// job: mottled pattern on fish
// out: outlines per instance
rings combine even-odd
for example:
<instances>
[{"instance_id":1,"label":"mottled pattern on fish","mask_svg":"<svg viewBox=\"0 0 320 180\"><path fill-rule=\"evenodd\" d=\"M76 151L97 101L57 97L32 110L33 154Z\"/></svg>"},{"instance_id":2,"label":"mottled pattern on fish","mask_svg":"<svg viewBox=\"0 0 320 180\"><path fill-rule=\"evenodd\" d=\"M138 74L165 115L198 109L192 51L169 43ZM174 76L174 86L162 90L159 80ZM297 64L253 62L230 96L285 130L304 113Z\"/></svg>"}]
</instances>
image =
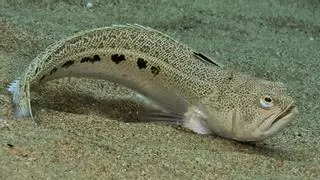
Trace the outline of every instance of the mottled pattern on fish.
<instances>
[{"instance_id":1,"label":"mottled pattern on fish","mask_svg":"<svg viewBox=\"0 0 320 180\"><path fill-rule=\"evenodd\" d=\"M102 63L109 64L113 67L122 69L124 68L119 66L126 66L125 71L138 71L142 73L147 77L151 77L163 82L162 85L173 86L184 91L191 91L192 96L196 95L201 96L206 95L210 88L207 81L212 80L212 82L216 81L219 70L215 67L202 63L198 63L200 58L193 49L175 41L169 37L162 34L157 31L140 28L133 26L114 26L104 28L96 29L75 35L59 42L51 46L34 60L29 68L27 77L29 77L31 82L44 81L56 78L57 71L67 69L79 63L93 64L97 62ZM193 84L196 83L193 88L184 88L184 82L192 81ZM105 67L104 71L110 71L111 68ZM189 66L196 63L196 66ZM125 74L131 75L129 73L123 72Z\"/></svg>"},{"instance_id":2,"label":"mottled pattern on fish","mask_svg":"<svg viewBox=\"0 0 320 180\"><path fill-rule=\"evenodd\" d=\"M293 100L285 94L285 89L281 83L275 83L259 79L243 74L225 70L219 67L218 63L189 47L176 41L170 37L150 28L143 27L136 25L120 25L95 29L79 33L53 44L35 58L18 81L13 82L8 89L12 92L17 116L32 116L29 90L31 85L67 76L96 78L109 80L126 86L135 90L162 108L156 113L144 113L146 119L178 123L200 134L210 134L214 133L224 137L242 141L260 140L274 135L292 120L297 111L293 104Z\"/></svg>"}]
</instances>

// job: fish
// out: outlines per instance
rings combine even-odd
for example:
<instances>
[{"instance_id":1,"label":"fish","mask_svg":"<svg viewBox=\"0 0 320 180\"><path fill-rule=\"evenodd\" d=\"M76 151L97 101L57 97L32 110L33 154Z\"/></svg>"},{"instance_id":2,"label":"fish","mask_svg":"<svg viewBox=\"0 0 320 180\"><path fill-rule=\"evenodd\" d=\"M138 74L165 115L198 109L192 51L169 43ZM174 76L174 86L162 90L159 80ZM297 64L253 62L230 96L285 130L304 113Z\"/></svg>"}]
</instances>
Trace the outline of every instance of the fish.
<instances>
[{"instance_id":1,"label":"fish","mask_svg":"<svg viewBox=\"0 0 320 180\"><path fill-rule=\"evenodd\" d=\"M67 77L80 77L107 80L132 89L142 98L152 105L153 109L140 113L141 119L151 122L162 122L172 124L177 124L198 134L215 135L228 139L246 142L263 140L277 134L291 123L299 112L292 97L288 95L287 89L283 83L273 82L255 77L248 74L225 68L215 60L194 49L189 46L179 42L170 36L152 28L136 24L126 24L98 28L82 31L52 44L34 58L22 74L9 85L7 89L12 95L14 114L17 118L29 117L33 118L33 113L31 107L30 87L36 86L55 79Z\"/></svg>"}]
</instances>

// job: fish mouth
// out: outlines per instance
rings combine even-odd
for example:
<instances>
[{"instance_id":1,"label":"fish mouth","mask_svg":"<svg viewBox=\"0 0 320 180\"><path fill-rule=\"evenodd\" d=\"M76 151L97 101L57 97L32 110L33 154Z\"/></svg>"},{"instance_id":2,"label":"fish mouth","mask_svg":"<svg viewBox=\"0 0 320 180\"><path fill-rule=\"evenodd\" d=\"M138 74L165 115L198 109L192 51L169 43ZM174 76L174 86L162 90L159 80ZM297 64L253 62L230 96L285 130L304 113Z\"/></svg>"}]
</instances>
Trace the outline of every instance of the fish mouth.
<instances>
[{"instance_id":1,"label":"fish mouth","mask_svg":"<svg viewBox=\"0 0 320 180\"><path fill-rule=\"evenodd\" d=\"M297 107L292 103L285 108L281 113L275 114L270 115L264 122L264 123L261 124L260 129L264 132L268 134L272 134L284 128L286 124L288 124L294 117L298 112Z\"/></svg>"},{"instance_id":2,"label":"fish mouth","mask_svg":"<svg viewBox=\"0 0 320 180\"><path fill-rule=\"evenodd\" d=\"M271 126L275 124L281 119L286 118L286 117L291 115L292 113L293 112L297 109L296 106L292 105L290 105L284 110L286 111L284 111L277 116L272 123Z\"/></svg>"},{"instance_id":3,"label":"fish mouth","mask_svg":"<svg viewBox=\"0 0 320 180\"><path fill-rule=\"evenodd\" d=\"M245 142L254 141L259 141L265 139L266 139L275 135L280 131L286 127L294 118L298 112L297 107L295 106L293 102L292 102L283 110L279 113L273 113L266 118L259 124L257 128L253 129L249 133L240 135L239 137L233 138L232 139L240 141L247 141Z\"/></svg>"}]
</instances>

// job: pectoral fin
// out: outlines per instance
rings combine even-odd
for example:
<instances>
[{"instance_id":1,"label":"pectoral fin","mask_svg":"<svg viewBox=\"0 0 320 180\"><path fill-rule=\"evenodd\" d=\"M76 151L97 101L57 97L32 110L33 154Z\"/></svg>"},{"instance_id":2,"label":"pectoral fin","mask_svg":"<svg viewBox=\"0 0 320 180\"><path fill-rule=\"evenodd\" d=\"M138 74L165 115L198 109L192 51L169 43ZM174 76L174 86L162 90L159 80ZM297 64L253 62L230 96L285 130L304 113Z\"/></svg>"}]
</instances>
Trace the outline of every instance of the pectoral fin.
<instances>
[{"instance_id":1,"label":"pectoral fin","mask_svg":"<svg viewBox=\"0 0 320 180\"><path fill-rule=\"evenodd\" d=\"M179 114L171 112L166 112L158 110L149 110L151 111L146 111L141 113L139 116L140 118L140 122L158 122L163 123L177 125L181 125L181 127L184 123L184 116L181 114Z\"/></svg>"},{"instance_id":2,"label":"pectoral fin","mask_svg":"<svg viewBox=\"0 0 320 180\"><path fill-rule=\"evenodd\" d=\"M202 109L202 106L200 105L196 106L194 106L189 108L187 113L185 114L183 126L186 128L187 128L198 134L211 134L213 133L211 129L209 129L207 124L206 121L207 118L206 115Z\"/></svg>"},{"instance_id":3,"label":"pectoral fin","mask_svg":"<svg viewBox=\"0 0 320 180\"><path fill-rule=\"evenodd\" d=\"M180 96L174 90L170 90L166 88L159 86L155 87L154 85L149 85L139 90L141 97L146 100L150 108L144 112L140 113L140 121L149 122L166 122L164 123L183 125L183 121L184 115L188 109L188 103Z\"/></svg>"},{"instance_id":4,"label":"pectoral fin","mask_svg":"<svg viewBox=\"0 0 320 180\"><path fill-rule=\"evenodd\" d=\"M152 84L147 84L149 85L145 85L142 87L137 88L137 91L142 95L143 99L145 99L152 105L158 106L164 111L171 112L175 114L182 114L182 115L187 112L188 104L185 99L182 98L175 90L171 89L158 85Z\"/></svg>"}]
</instances>

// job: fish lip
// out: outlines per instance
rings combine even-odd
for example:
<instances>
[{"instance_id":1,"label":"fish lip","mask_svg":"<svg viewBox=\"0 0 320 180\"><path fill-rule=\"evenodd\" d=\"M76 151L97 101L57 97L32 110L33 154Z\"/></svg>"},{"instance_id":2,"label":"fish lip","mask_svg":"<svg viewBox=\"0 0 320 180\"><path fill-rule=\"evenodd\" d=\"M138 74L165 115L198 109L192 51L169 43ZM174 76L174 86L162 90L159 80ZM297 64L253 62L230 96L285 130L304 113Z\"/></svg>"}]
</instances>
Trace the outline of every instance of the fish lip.
<instances>
[{"instance_id":1,"label":"fish lip","mask_svg":"<svg viewBox=\"0 0 320 180\"><path fill-rule=\"evenodd\" d=\"M260 125L260 130L264 132L272 131L273 132L282 127L289 122L292 118L292 117L298 113L297 108L294 104L294 102L291 102L285 109L285 110L278 114L272 114L266 118L265 122Z\"/></svg>"},{"instance_id":2,"label":"fish lip","mask_svg":"<svg viewBox=\"0 0 320 180\"><path fill-rule=\"evenodd\" d=\"M250 142L254 141L258 141L266 139L275 135L287 125L293 118L298 112L297 108L292 101L285 109L279 113L273 113L266 118L264 120L259 126L250 133L251 134L246 136L240 137L233 137L232 139L240 141Z\"/></svg>"},{"instance_id":3,"label":"fish lip","mask_svg":"<svg viewBox=\"0 0 320 180\"><path fill-rule=\"evenodd\" d=\"M286 108L282 113L278 114L278 115L272 123L271 126L278 122L280 119L285 118L289 115L290 117L290 112L291 114L296 107L296 106L292 104L286 107Z\"/></svg>"}]
</instances>

